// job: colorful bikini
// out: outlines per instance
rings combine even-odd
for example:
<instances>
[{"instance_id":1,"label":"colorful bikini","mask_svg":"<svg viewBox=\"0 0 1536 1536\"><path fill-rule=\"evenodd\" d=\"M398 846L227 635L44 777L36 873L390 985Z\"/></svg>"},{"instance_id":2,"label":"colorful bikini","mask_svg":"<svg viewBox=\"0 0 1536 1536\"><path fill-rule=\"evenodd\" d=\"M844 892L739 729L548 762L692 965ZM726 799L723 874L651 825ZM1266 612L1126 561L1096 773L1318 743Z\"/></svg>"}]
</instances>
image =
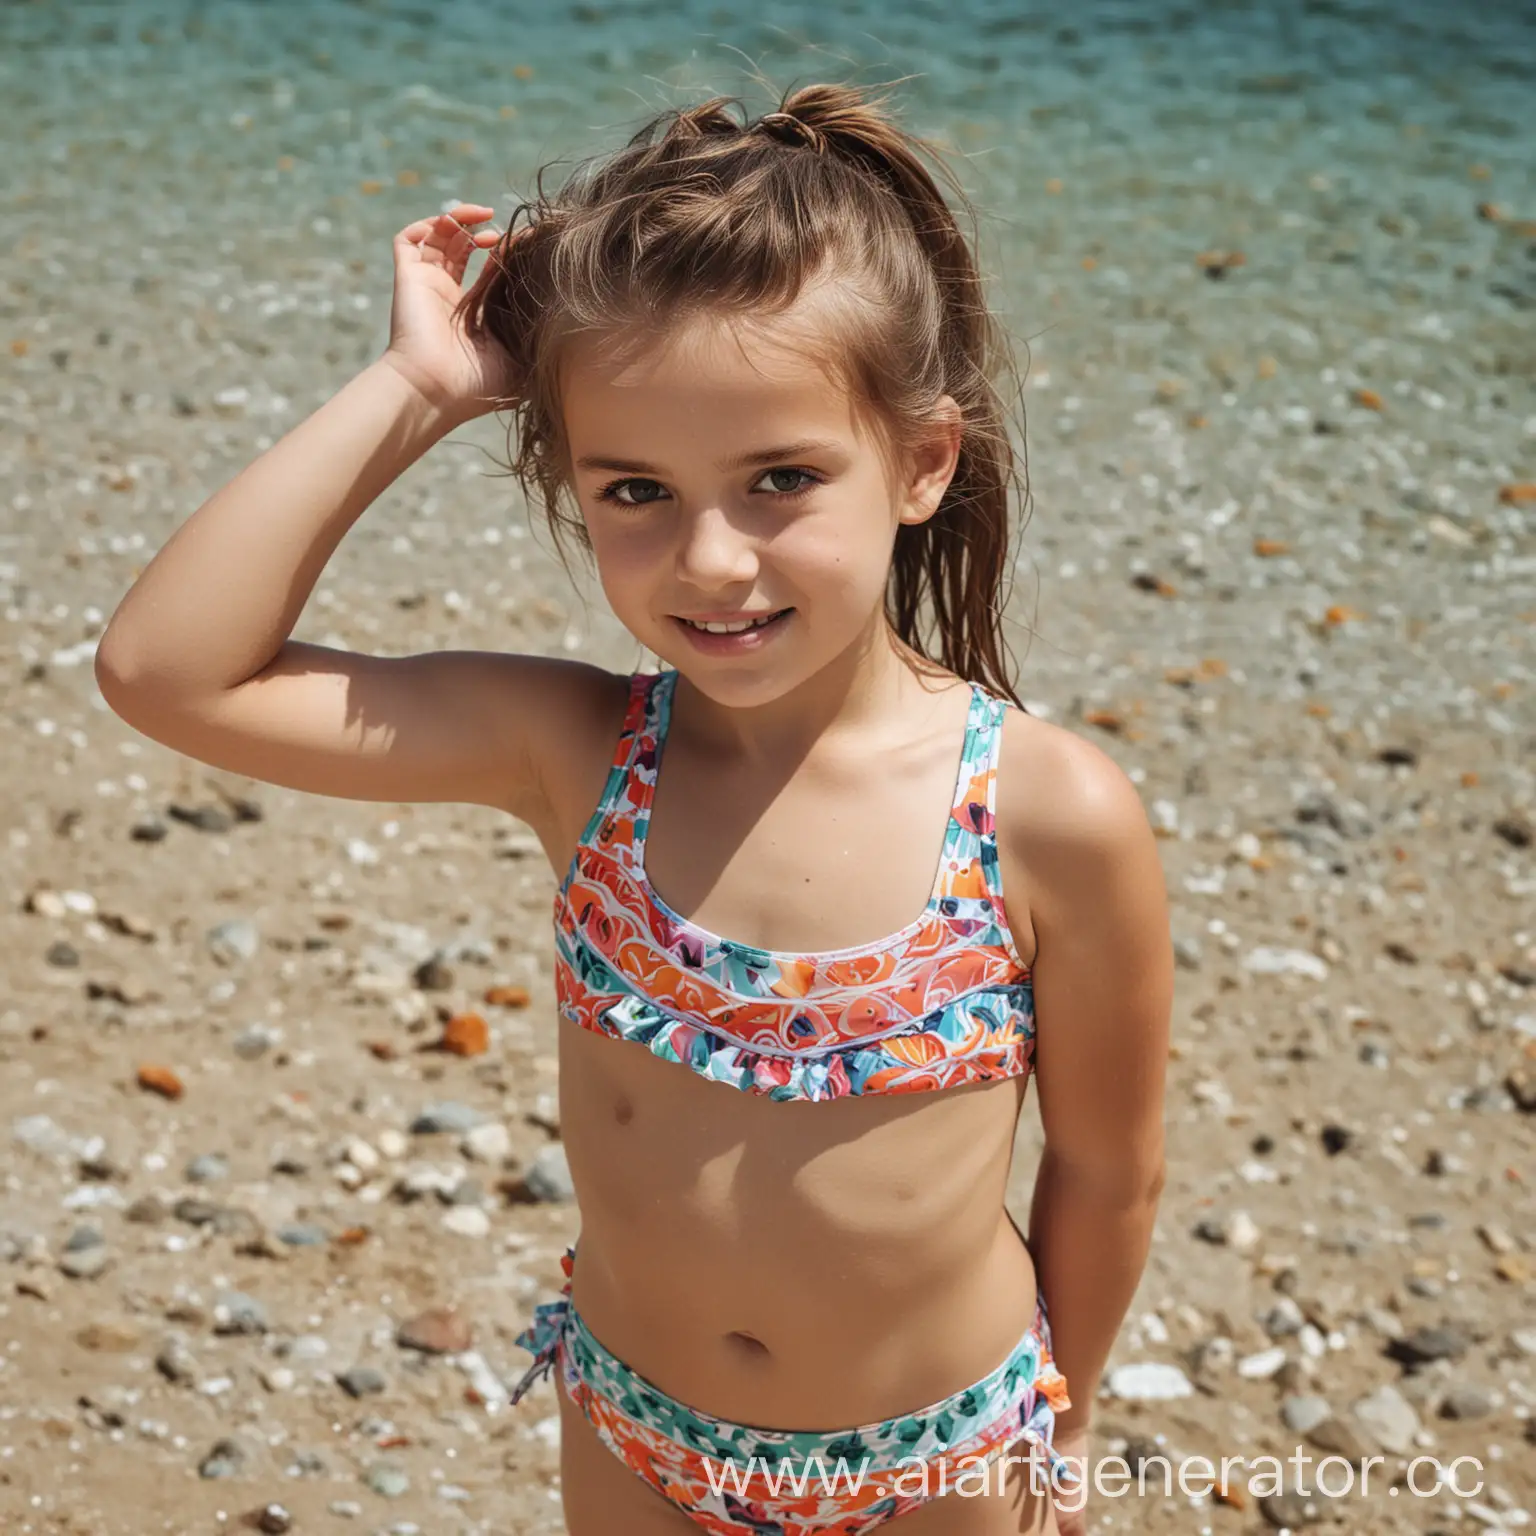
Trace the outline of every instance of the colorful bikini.
<instances>
[{"instance_id":1,"label":"colorful bikini","mask_svg":"<svg viewBox=\"0 0 1536 1536\"><path fill-rule=\"evenodd\" d=\"M918 1092L1029 1074L1034 1060L1034 1012L1030 974L1012 942L1003 905L994 822L996 772L1006 703L973 684L958 780L933 893L918 919L877 944L807 955L763 951L711 934L671 910L648 883L644 860L650 812L678 674L671 670L632 677L629 702L604 793L585 830L555 901L557 1001L564 1021L637 1044L708 1079L772 1099L819 1101L860 1094ZM1010 1357L975 1385L914 1413L840 1433L778 1431L734 1425L686 1407L632 1371L599 1343L570 1304L575 1247L562 1259L567 1281L559 1299L537 1307L533 1324L517 1341L536 1355L512 1396L513 1403L558 1363L566 1389L611 1451L714 1536L857 1536L939 1494L957 1486L962 1469L989 1460L1022 1438L1044 1453L1059 1484L1076 1481L1075 1469L1050 1445L1055 1413L1070 1405L1065 1380L1052 1364L1045 1299ZM839 1466L852 1470L830 1487Z\"/></svg>"}]
</instances>

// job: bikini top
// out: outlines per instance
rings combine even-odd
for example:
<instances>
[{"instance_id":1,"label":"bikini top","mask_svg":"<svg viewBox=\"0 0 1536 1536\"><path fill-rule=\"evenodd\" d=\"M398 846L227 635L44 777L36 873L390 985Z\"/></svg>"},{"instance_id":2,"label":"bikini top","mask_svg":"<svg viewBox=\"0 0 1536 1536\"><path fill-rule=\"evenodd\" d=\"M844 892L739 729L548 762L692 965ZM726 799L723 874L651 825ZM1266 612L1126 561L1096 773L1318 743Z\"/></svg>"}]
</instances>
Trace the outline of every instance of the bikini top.
<instances>
[{"instance_id":1,"label":"bikini top","mask_svg":"<svg viewBox=\"0 0 1536 1536\"><path fill-rule=\"evenodd\" d=\"M646 836L678 673L634 674L628 705L606 785L555 898L556 994L561 1017L581 1027L635 1043L704 1077L773 1099L822 1101L863 1094L916 1092L1029 1074L1035 1054L1031 975L1012 942L1003 905L994 820L996 771L1006 703L973 684L959 773L933 893L916 920L883 940L849 949L805 954L764 951L711 933L673 911L650 885L645 868Z\"/></svg>"}]
</instances>

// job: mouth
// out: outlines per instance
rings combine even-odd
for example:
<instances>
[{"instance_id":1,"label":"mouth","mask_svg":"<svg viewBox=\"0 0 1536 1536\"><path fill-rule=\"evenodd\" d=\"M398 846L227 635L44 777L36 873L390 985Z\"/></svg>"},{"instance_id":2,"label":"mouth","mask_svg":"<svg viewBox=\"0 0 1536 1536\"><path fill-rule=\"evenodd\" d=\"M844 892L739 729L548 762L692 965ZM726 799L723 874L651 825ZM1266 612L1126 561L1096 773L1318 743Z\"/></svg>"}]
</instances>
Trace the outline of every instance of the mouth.
<instances>
[{"instance_id":1,"label":"mouth","mask_svg":"<svg viewBox=\"0 0 1536 1536\"><path fill-rule=\"evenodd\" d=\"M727 635L738 634L765 627L790 613L792 609L782 609L758 615L726 620L698 620L674 615L678 622L695 631L715 635Z\"/></svg>"},{"instance_id":2,"label":"mouth","mask_svg":"<svg viewBox=\"0 0 1536 1536\"><path fill-rule=\"evenodd\" d=\"M759 614L724 617L692 618L672 614L671 620L688 639L694 648L710 655L728 655L760 648L781 631L794 612L792 607Z\"/></svg>"}]
</instances>

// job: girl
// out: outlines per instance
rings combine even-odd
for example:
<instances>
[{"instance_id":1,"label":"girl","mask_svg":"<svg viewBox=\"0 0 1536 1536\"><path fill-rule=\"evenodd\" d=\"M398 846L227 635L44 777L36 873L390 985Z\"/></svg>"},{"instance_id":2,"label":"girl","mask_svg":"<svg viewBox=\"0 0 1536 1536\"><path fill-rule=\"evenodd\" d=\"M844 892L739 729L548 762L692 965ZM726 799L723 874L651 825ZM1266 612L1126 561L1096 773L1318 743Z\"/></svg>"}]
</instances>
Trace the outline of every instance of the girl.
<instances>
[{"instance_id":1,"label":"girl","mask_svg":"<svg viewBox=\"0 0 1536 1536\"><path fill-rule=\"evenodd\" d=\"M1161 867L1135 789L1097 748L1016 708L1000 630L1014 464L993 376L1004 357L970 248L916 141L855 89L812 85L750 124L724 98L660 117L623 149L521 208L501 235L478 204L411 224L396 237L392 335L381 357L198 510L137 579L101 640L96 671L107 702L137 730L207 764L327 796L490 805L532 824L561 880L555 906L562 1124L583 1222L564 1292L522 1337L536 1356L516 1395L550 1371L561 1406L564 1511L572 1536L867 1532L896 1517L903 1536L1081 1531L1090 1404L1144 1263L1163 1176L1162 1098L1172 971ZM364 657L288 638L323 567L361 512L445 432L500 405L512 411L521 481L589 551L616 616L665 667L624 677L567 659L473 652ZM1026 1238L1003 1207L1017 1120L1033 1072L1046 1138ZM467 293L462 280L475 250L492 255Z\"/></svg>"}]
</instances>

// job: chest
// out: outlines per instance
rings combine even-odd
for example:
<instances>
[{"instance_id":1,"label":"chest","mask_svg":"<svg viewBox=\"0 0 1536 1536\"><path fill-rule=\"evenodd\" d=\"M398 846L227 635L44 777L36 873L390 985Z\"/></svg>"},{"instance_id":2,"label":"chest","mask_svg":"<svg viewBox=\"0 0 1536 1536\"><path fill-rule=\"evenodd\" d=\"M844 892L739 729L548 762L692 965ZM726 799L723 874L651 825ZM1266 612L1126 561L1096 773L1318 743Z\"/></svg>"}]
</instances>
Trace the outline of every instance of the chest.
<instances>
[{"instance_id":1,"label":"chest","mask_svg":"<svg viewBox=\"0 0 1536 1536\"><path fill-rule=\"evenodd\" d=\"M933 895L949 836L957 756L950 750L912 750L893 762L807 764L788 777L713 773L677 754L658 783L642 853L643 872L653 897L676 915L709 932L763 950L806 953L853 948L880 941L917 921Z\"/></svg>"}]
</instances>

